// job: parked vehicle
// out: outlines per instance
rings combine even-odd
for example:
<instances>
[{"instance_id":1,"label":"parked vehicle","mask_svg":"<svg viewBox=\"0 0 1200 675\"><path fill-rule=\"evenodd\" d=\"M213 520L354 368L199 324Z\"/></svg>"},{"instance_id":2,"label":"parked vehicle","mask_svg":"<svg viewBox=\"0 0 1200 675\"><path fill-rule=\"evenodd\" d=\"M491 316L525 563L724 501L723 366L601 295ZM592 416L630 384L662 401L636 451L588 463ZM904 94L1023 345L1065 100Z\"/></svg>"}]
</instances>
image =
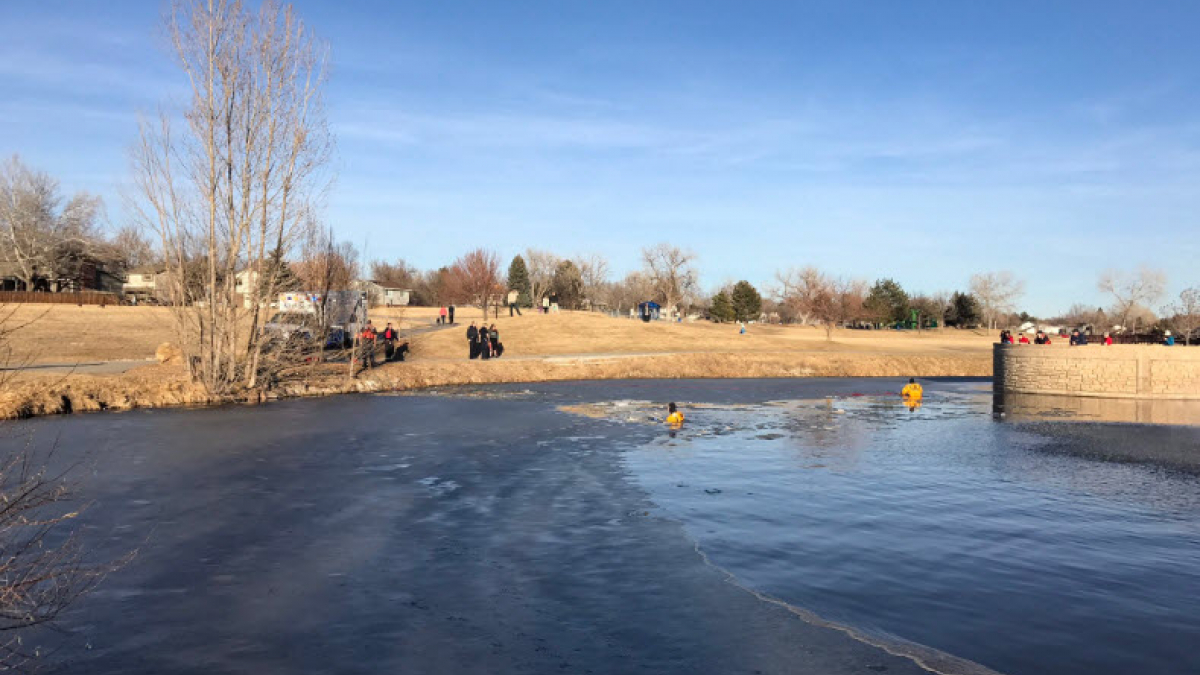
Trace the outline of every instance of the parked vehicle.
<instances>
[{"instance_id":1,"label":"parked vehicle","mask_svg":"<svg viewBox=\"0 0 1200 675\"><path fill-rule=\"evenodd\" d=\"M304 293L281 293L277 304L279 310L263 327L263 332L273 338L284 340L302 339L316 342L317 336L324 335L323 348L344 348L352 345L353 337L367 320L367 297L364 291L333 291L326 294Z\"/></svg>"}]
</instances>

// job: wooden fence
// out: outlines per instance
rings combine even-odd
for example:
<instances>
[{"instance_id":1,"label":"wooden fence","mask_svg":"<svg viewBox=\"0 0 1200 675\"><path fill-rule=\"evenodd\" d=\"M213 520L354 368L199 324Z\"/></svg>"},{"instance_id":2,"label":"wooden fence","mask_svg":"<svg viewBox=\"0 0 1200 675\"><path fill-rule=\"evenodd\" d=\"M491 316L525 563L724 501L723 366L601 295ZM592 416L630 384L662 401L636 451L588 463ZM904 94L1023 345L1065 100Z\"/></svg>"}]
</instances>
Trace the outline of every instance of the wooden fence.
<instances>
[{"instance_id":1,"label":"wooden fence","mask_svg":"<svg viewBox=\"0 0 1200 675\"><path fill-rule=\"evenodd\" d=\"M115 305L120 304L121 300L119 296L113 293L96 291L88 291L73 293L61 293L18 291L0 291L0 304L13 303L96 305Z\"/></svg>"}]
</instances>

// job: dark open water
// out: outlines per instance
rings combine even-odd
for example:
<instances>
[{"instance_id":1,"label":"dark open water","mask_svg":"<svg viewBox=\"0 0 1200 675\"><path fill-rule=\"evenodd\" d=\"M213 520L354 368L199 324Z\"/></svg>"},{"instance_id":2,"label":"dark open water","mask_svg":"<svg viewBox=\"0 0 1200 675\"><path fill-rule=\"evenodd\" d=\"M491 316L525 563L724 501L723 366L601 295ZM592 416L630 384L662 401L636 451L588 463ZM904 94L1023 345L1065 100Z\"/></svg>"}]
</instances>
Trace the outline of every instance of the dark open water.
<instances>
[{"instance_id":1,"label":"dark open water","mask_svg":"<svg viewBox=\"0 0 1200 675\"><path fill-rule=\"evenodd\" d=\"M599 382L509 386L410 396L346 397L240 408L79 416L17 425L5 448L31 430L42 444L59 437L59 463L84 457L80 493L94 502L85 516L85 538L100 557L138 547L140 556L65 618L54 661L71 672L430 672L429 654L473 655L453 667L460 672L635 672L694 672L685 644L713 645L716 638L650 614L670 601L649 589L675 582L681 562L664 554L674 523L702 557L744 588L851 628L867 640L920 656L926 647L1014 675L1200 672L1200 427L1006 420L994 416L986 382L926 382L926 404L912 412L889 394L901 384L878 380ZM629 638L621 664L599 651L584 668L541 659L536 644L510 668L497 654L523 640L560 640L572 621L581 654L603 633L604 612L642 606L638 620L677 633ZM504 637L506 616L556 608L566 588L574 593L562 615ZM649 418L669 398L684 402L689 423L674 436ZM485 579L500 590L485 605L462 594ZM426 615L455 600L432 632ZM557 408L589 402L591 418ZM705 605L705 616L721 617L722 608Z\"/></svg>"}]
</instances>

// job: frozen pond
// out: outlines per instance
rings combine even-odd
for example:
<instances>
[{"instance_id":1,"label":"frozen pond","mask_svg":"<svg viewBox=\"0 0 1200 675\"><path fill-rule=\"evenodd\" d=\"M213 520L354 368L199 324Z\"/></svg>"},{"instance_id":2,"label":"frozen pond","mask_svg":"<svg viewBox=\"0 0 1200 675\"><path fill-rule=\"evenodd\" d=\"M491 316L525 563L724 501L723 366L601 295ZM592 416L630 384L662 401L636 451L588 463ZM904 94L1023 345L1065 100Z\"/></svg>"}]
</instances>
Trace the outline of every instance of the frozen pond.
<instances>
[{"instance_id":1,"label":"frozen pond","mask_svg":"<svg viewBox=\"0 0 1200 675\"><path fill-rule=\"evenodd\" d=\"M86 500L84 539L98 558L138 549L137 559L76 606L58 634L39 634L57 664L72 672L610 672L919 673L924 671L1030 674L1200 671L1193 645L1200 634L1200 427L1053 421L1070 415L996 417L987 381L927 381L925 405L911 411L894 396L899 381L814 379L560 383L448 390L408 396L355 396L237 408L92 415L21 423L4 443L14 448L28 431L42 444L59 437L58 461L84 460L77 477ZM681 402L689 422L674 434L655 420L668 399Z\"/></svg>"}]
</instances>

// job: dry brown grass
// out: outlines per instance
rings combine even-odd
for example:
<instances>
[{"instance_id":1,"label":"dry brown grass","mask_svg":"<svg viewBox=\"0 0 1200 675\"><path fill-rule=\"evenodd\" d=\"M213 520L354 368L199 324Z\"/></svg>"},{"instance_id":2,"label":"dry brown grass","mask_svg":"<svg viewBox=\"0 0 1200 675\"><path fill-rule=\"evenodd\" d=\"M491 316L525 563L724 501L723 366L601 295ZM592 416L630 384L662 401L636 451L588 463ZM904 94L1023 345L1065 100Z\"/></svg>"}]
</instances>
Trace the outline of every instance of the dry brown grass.
<instances>
[{"instance_id":1,"label":"dry brown grass","mask_svg":"<svg viewBox=\"0 0 1200 675\"><path fill-rule=\"evenodd\" d=\"M463 308L458 325L414 338L414 354L408 362L388 365L346 382L344 366L330 366L326 374L311 382L289 384L271 396L310 396L355 391L390 391L442 385L548 381L580 379L854 376L904 377L915 376L987 376L991 374L991 337L966 331L836 331L832 342L819 329L775 326L750 326L748 335L739 335L737 325L645 323L588 313L532 314L509 319L506 312L495 322L507 351L503 360L468 361L465 331L471 320L480 320L479 310ZM60 412L212 403L202 391L187 382L179 368L153 365L118 375L22 375L0 393L0 418ZM37 360L43 363L152 358L157 345L172 338L169 311L163 308L33 307L21 310L46 312L39 321L19 331L17 339L38 344ZM408 327L430 325L438 312L431 307L372 311L372 318L381 326L388 321Z\"/></svg>"}]
</instances>

